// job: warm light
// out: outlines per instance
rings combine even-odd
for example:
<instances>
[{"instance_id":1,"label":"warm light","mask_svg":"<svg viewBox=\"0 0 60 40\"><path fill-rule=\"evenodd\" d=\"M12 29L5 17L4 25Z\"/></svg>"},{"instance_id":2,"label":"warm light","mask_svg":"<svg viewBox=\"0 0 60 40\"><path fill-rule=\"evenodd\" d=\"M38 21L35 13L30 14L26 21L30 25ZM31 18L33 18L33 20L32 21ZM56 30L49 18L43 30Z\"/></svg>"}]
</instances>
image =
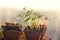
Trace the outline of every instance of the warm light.
<instances>
[{"instance_id":1,"label":"warm light","mask_svg":"<svg viewBox=\"0 0 60 40\"><path fill-rule=\"evenodd\" d=\"M25 7L33 9L44 9L48 10L52 9L57 10L55 9L60 9L60 0L0 0L0 7L7 8L21 8Z\"/></svg>"},{"instance_id":2,"label":"warm light","mask_svg":"<svg viewBox=\"0 0 60 40\"><path fill-rule=\"evenodd\" d=\"M35 21L36 24L38 25L42 24L40 22L40 19L38 17Z\"/></svg>"},{"instance_id":3,"label":"warm light","mask_svg":"<svg viewBox=\"0 0 60 40\"><path fill-rule=\"evenodd\" d=\"M15 20L14 24L16 25L17 22Z\"/></svg>"}]
</instances>

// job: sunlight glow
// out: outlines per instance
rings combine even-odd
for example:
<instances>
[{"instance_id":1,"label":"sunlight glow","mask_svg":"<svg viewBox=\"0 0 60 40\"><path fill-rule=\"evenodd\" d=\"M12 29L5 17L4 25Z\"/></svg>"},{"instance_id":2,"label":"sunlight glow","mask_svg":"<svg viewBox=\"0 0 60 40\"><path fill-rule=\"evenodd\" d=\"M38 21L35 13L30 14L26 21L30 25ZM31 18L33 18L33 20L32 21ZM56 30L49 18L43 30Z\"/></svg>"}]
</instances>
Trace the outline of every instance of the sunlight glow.
<instances>
[{"instance_id":1,"label":"sunlight glow","mask_svg":"<svg viewBox=\"0 0 60 40\"><path fill-rule=\"evenodd\" d=\"M46 9L48 10L53 9L51 10L55 9L54 10L60 9L60 5L58 4L60 4L60 0L0 0L0 7L5 8L21 8L25 7L33 9Z\"/></svg>"}]
</instances>

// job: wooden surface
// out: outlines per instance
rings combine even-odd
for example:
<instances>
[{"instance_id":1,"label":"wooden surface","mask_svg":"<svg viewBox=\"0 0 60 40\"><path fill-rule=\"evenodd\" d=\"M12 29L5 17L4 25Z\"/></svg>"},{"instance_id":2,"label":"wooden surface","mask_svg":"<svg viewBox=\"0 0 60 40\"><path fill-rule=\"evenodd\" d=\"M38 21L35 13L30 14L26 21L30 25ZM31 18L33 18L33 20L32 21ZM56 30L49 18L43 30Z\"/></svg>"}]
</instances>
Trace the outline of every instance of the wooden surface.
<instances>
[{"instance_id":1,"label":"wooden surface","mask_svg":"<svg viewBox=\"0 0 60 40\"><path fill-rule=\"evenodd\" d=\"M4 37L2 32L0 32L0 39Z\"/></svg>"}]
</instances>

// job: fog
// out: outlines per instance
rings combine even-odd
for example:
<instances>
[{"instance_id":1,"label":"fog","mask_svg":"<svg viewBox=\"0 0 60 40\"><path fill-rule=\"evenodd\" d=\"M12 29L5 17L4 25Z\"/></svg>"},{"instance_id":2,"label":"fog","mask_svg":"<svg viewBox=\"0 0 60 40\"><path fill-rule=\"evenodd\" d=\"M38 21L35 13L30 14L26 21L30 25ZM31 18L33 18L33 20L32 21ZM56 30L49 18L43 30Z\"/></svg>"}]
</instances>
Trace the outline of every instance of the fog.
<instances>
[{"instance_id":1,"label":"fog","mask_svg":"<svg viewBox=\"0 0 60 40\"><path fill-rule=\"evenodd\" d=\"M58 36L59 38L58 33L60 30L60 14L59 16L60 12L58 11L43 11L42 9L42 12L45 12L46 16L48 16L47 26L47 30L46 33L52 37L53 37L53 40L57 34L57 38ZM15 9L0 9L0 25L4 24L4 22L12 22L16 21L19 22L23 20L18 20L17 17L18 12L17 14L17 12L21 10ZM1 28L0 26L0 30L1 32ZM40 10L40 12L41 12L41 11Z\"/></svg>"}]
</instances>

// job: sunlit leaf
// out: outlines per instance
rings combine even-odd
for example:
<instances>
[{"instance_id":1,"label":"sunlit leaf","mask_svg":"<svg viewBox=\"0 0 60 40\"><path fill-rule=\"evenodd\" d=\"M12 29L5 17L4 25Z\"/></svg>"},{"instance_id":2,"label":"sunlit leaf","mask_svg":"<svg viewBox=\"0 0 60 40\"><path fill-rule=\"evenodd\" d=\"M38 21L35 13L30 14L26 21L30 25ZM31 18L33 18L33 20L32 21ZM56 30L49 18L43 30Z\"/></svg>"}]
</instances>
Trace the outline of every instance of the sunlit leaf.
<instances>
[{"instance_id":1,"label":"sunlit leaf","mask_svg":"<svg viewBox=\"0 0 60 40\"><path fill-rule=\"evenodd\" d=\"M33 17L32 20L35 20L36 18L37 17Z\"/></svg>"}]
</instances>

